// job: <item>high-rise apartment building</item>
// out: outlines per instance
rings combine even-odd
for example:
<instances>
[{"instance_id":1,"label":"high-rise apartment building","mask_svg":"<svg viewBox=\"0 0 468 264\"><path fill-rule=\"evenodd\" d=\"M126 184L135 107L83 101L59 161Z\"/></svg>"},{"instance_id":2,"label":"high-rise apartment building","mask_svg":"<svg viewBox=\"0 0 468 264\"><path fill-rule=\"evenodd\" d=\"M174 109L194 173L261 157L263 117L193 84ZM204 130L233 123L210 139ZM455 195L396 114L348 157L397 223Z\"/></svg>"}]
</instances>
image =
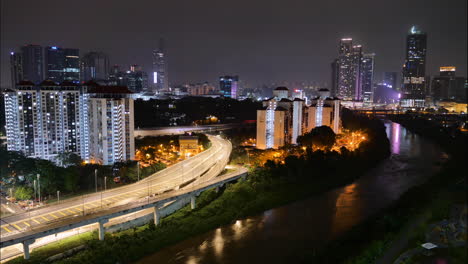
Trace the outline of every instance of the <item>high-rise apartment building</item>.
<instances>
[{"instance_id":1,"label":"high-rise apartment building","mask_svg":"<svg viewBox=\"0 0 468 264\"><path fill-rule=\"evenodd\" d=\"M167 58L164 45L164 40L160 38L159 44L159 48L154 50L153 51L153 86L152 84L153 89L152 93L155 94L160 91L168 91L169 89L168 75Z\"/></svg>"},{"instance_id":2,"label":"high-rise apartment building","mask_svg":"<svg viewBox=\"0 0 468 264\"><path fill-rule=\"evenodd\" d=\"M239 77L237 76L221 76L219 79L220 84L219 85L219 89L222 95L229 98L237 99L238 93L238 87Z\"/></svg>"},{"instance_id":3,"label":"high-rise apartment building","mask_svg":"<svg viewBox=\"0 0 468 264\"><path fill-rule=\"evenodd\" d=\"M23 80L31 81L35 84L40 84L44 79L44 59L43 50L41 46L37 45L26 45L21 48L21 50L23 61Z\"/></svg>"},{"instance_id":4,"label":"high-rise apartment building","mask_svg":"<svg viewBox=\"0 0 468 264\"><path fill-rule=\"evenodd\" d=\"M330 97L330 92L326 89L319 89L320 96L311 100L311 105L307 106L303 99L289 97L289 90L285 87L279 87L274 90L274 96L267 100L263 101L263 108L257 111L257 126L256 147L259 149L278 148L287 144L296 144L298 137L318 126L326 125L331 127L337 133L339 133L341 123L340 120L340 100Z\"/></svg>"},{"instance_id":5,"label":"high-rise apartment building","mask_svg":"<svg viewBox=\"0 0 468 264\"><path fill-rule=\"evenodd\" d=\"M24 80L23 73L23 58L22 53L14 52L10 52L10 60L11 80L11 86L12 88L16 86L20 81Z\"/></svg>"},{"instance_id":6,"label":"high-rise apartment building","mask_svg":"<svg viewBox=\"0 0 468 264\"><path fill-rule=\"evenodd\" d=\"M58 154L65 152L74 152L87 162L95 162L103 164L108 164L133 158L134 153L133 132L133 101L130 96L131 92L125 87L115 87L107 86L103 88L95 84L80 86L70 82L63 82L60 86L52 81L44 81L39 86L31 82L22 81L15 88L7 90L4 97L5 105L7 145L8 150L22 152L27 156L55 161Z\"/></svg>"},{"instance_id":7,"label":"high-rise apartment building","mask_svg":"<svg viewBox=\"0 0 468 264\"><path fill-rule=\"evenodd\" d=\"M83 55L81 60L80 71L80 77L82 82L86 82L92 80L98 80L96 81L104 80L108 80L109 76L109 58L105 53L101 52L96 52L92 51L94 52L89 52Z\"/></svg>"},{"instance_id":8,"label":"high-rise apartment building","mask_svg":"<svg viewBox=\"0 0 468 264\"><path fill-rule=\"evenodd\" d=\"M427 35L415 26L413 26L410 30L406 40L406 57L402 72L403 76L402 91L402 97L400 102L402 107L424 107L426 94L425 93L425 75L426 55Z\"/></svg>"}]
</instances>

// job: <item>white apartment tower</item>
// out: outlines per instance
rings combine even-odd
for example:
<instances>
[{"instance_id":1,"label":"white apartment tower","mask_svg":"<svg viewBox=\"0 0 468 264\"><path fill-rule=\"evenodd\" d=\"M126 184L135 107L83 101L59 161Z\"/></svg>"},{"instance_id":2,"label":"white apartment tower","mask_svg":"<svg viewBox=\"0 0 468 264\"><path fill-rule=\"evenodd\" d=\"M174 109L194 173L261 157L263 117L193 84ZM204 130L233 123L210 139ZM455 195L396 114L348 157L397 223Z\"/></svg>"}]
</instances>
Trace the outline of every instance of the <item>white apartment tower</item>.
<instances>
[{"instance_id":1,"label":"white apartment tower","mask_svg":"<svg viewBox=\"0 0 468 264\"><path fill-rule=\"evenodd\" d=\"M91 87L85 85L81 86L68 82L63 82L60 86L50 81L45 81L37 86L30 82L21 82L12 90L7 90L5 94L5 102L7 145L8 150L22 152L27 156L55 161L58 154L65 152L73 152L79 155L84 161L101 163L105 165L134 158L133 121L133 102L126 87L109 87L101 88L97 86ZM104 155L104 151L100 152L94 135L99 135L107 139L107 144L113 146L111 157ZM112 117L110 126L112 131L103 130L101 126L89 126L95 124L97 119L103 120L101 115L108 115ZM106 101L100 112L95 113L90 110L96 107L97 101L101 102ZM111 105L105 100L112 101ZM110 123L107 118L105 124ZM106 93L110 90L115 93Z\"/></svg>"}]
</instances>

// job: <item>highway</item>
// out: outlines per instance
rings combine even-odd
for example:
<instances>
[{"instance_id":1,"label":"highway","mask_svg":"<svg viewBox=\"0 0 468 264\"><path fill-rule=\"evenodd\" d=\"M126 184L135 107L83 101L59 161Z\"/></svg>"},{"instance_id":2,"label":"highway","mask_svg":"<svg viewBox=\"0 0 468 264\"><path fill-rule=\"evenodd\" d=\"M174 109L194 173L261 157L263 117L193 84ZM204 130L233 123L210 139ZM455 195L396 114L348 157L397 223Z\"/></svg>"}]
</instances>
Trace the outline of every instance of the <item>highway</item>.
<instances>
[{"instance_id":1,"label":"highway","mask_svg":"<svg viewBox=\"0 0 468 264\"><path fill-rule=\"evenodd\" d=\"M62 201L58 204L47 206L28 212L9 216L1 219L0 234L0 239L4 240L11 236L18 237L22 233L56 224L78 216L91 215L97 213L102 210L107 210L112 207L121 206L146 197L149 198L173 190L177 190L182 187L187 186L193 187L194 185L214 178L224 169L228 161L231 150L231 143L216 136L209 136L212 146L203 152L169 167L150 176L136 183L113 189L70 199Z\"/></svg>"}]
</instances>

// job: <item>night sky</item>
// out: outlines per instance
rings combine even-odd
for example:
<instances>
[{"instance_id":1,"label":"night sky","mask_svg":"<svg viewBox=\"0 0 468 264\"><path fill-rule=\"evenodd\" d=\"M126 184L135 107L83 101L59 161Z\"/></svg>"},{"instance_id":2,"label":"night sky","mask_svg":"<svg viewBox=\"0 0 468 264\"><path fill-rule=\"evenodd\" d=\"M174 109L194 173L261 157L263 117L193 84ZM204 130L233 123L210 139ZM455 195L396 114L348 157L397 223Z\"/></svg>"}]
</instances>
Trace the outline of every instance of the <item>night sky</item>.
<instances>
[{"instance_id":1,"label":"night sky","mask_svg":"<svg viewBox=\"0 0 468 264\"><path fill-rule=\"evenodd\" d=\"M109 54L111 63L126 66L132 64L140 64L149 72L151 68L151 52L161 36L166 39L170 83L209 81L214 82L219 75L236 74L243 80L251 85L281 81L315 81L321 83L330 83L330 64L337 55L339 38L352 37L357 44L362 44L365 52L376 52L376 82L384 71L400 71L404 60L405 38L410 26L415 24L428 34L427 74L436 74L440 65L455 65L459 76L466 76L467 66L467 32L466 0L404 0L398 1L364 0L343 1L331 0L298 0L278 1L240 0L234 1L212 0L168 0L164 1L154 0L85 0L75 1L53 0L1 0L1 87L8 87L10 83L9 52L25 44L53 45L80 49L81 54L91 50L103 51Z\"/></svg>"}]
</instances>

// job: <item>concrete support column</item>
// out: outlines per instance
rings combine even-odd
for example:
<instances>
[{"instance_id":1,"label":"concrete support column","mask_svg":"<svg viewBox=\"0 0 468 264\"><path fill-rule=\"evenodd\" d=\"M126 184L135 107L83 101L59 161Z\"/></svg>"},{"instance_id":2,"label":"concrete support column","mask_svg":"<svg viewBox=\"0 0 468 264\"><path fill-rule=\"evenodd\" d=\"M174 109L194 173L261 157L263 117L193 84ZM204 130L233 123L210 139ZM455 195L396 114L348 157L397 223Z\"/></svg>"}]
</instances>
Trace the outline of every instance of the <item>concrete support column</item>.
<instances>
[{"instance_id":1,"label":"concrete support column","mask_svg":"<svg viewBox=\"0 0 468 264\"><path fill-rule=\"evenodd\" d=\"M154 223L156 227L159 224L160 218L158 211L158 209L156 205L154 208L153 214L154 218Z\"/></svg>"},{"instance_id":2,"label":"concrete support column","mask_svg":"<svg viewBox=\"0 0 468 264\"><path fill-rule=\"evenodd\" d=\"M216 193L220 192L219 191L219 186L217 186L215 190Z\"/></svg>"},{"instance_id":3,"label":"concrete support column","mask_svg":"<svg viewBox=\"0 0 468 264\"><path fill-rule=\"evenodd\" d=\"M104 224L108 222L108 219L101 219L103 220L99 220L98 225L99 223L99 240L102 241L104 240L105 235Z\"/></svg>"},{"instance_id":4,"label":"concrete support column","mask_svg":"<svg viewBox=\"0 0 468 264\"><path fill-rule=\"evenodd\" d=\"M28 260L30 258L30 254L29 245L35 242L35 240L26 240L28 241L23 241L22 243L23 247L24 259Z\"/></svg>"},{"instance_id":5,"label":"concrete support column","mask_svg":"<svg viewBox=\"0 0 468 264\"><path fill-rule=\"evenodd\" d=\"M192 210L196 208L196 199L195 201L196 197L194 195L190 197L191 201L191 208Z\"/></svg>"}]
</instances>

